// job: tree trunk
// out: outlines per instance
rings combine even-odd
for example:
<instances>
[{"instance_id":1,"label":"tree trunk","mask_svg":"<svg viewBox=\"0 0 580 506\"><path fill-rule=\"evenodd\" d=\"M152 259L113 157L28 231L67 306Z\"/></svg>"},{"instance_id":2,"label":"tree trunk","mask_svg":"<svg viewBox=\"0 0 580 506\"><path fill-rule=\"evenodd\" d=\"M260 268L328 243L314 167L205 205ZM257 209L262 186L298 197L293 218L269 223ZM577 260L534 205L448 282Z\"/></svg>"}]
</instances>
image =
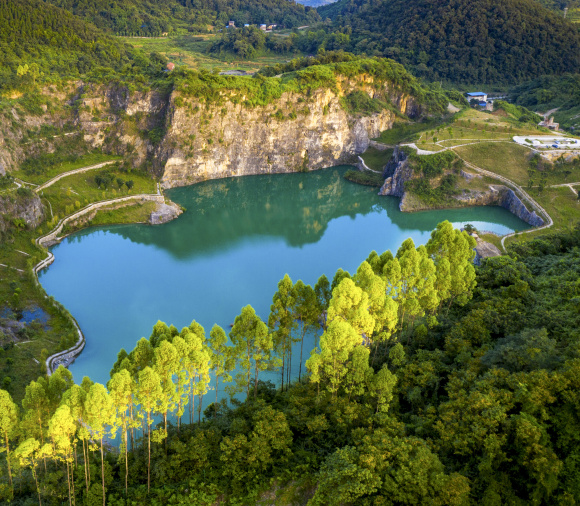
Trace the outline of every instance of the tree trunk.
<instances>
[{"instance_id":1,"label":"tree trunk","mask_svg":"<svg viewBox=\"0 0 580 506\"><path fill-rule=\"evenodd\" d=\"M82 441L83 445L83 452L84 468L85 472L86 490L86 491L88 495L89 485L89 477L87 469L87 459L88 461L87 455L85 452L85 440L84 437Z\"/></svg>"},{"instance_id":2,"label":"tree trunk","mask_svg":"<svg viewBox=\"0 0 580 506\"><path fill-rule=\"evenodd\" d=\"M105 504L105 488L104 469L104 465L103 444L103 439L101 436L100 443L101 458L102 476L102 481L103 501L103 506L107 506Z\"/></svg>"},{"instance_id":3,"label":"tree trunk","mask_svg":"<svg viewBox=\"0 0 580 506\"><path fill-rule=\"evenodd\" d=\"M254 388L254 399L257 399L257 395L258 379L258 367L256 363L255 369L255 373Z\"/></svg>"},{"instance_id":4,"label":"tree trunk","mask_svg":"<svg viewBox=\"0 0 580 506\"><path fill-rule=\"evenodd\" d=\"M150 490L150 427L149 420L150 416L149 412L147 412L147 416L148 436L148 494Z\"/></svg>"},{"instance_id":5,"label":"tree trunk","mask_svg":"<svg viewBox=\"0 0 580 506\"><path fill-rule=\"evenodd\" d=\"M216 387L215 389L216 393L216 397L214 405L214 418L218 417L217 416L218 402L218 393L219 381L219 377L221 374L220 375L216 374Z\"/></svg>"},{"instance_id":6,"label":"tree trunk","mask_svg":"<svg viewBox=\"0 0 580 506\"><path fill-rule=\"evenodd\" d=\"M70 477L69 465L68 458L66 459L67 477L68 488L69 498L69 506L72 506L71 492Z\"/></svg>"},{"instance_id":7,"label":"tree trunk","mask_svg":"<svg viewBox=\"0 0 580 506\"><path fill-rule=\"evenodd\" d=\"M128 489L128 443L127 439L128 437L126 427L125 430L125 481L126 495L127 497Z\"/></svg>"},{"instance_id":8,"label":"tree trunk","mask_svg":"<svg viewBox=\"0 0 580 506\"><path fill-rule=\"evenodd\" d=\"M301 369L303 358L303 342L305 331L304 327L304 323L301 321L302 328L301 331L301 344L300 355L299 374L299 383L301 379Z\"/></svg>"},{"instance_id":9,"label":"tree trunk","mask_svg":"<svg viewBox=\"0 0 580 506\"><path fill-rule=\"evenodd\" d=\"M7 455L7 463L9 478L9 482L11 488L12 486L12 478L10 460L9 442L8 437L8 433L6 430L5 435L5 436Z\"/></svg>"},{"instance_id":10,"label":"tree trunk","mask_svg":"<svg viewBox=\"0 0 580 506\"><path fill-rule=\"evenodd\" d=\"M71 467L71 475L72 491L73 505L76 505L76 498L74 480L74 469L75 469L72 465ZM75 446L75 458L76 456L76 444Z\"/></svg>"},{"instance_id":11,"label":"tree trunk","mask_svg":"<svg viewBox=\"0 0 580 506\"><path fill-rule=\"evenodd\" d=\"M36 485L38 496L39 502L39 506L42 506L41 499L40 491L38 483L37 476L35 469L35 464L33 460L32 466L32 470L34 477Z\"/></svg>"},{"instance_id":12,"label":"tree trunk","mask_svg":"<svg viewBox=\"0 0 580 506\"><path fill-rule=\"evenodd\" d=\"M201 414L203 399L204 396L202 395L200 395L198 410L198 424L202 423L201 422Z\"/></svg>"}]
</instances>

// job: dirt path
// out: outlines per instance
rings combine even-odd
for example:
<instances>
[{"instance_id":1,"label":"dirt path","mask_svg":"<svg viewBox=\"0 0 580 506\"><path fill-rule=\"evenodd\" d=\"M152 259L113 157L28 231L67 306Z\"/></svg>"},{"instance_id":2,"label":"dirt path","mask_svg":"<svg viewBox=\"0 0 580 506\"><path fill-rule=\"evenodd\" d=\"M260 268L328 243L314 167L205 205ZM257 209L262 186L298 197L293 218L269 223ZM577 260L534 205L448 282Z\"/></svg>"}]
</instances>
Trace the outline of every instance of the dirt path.
<instances>
[{"instance_id":1,"label":"dirt path","mask_svg":"<svg viewBox=\"0 0 580 506\"><path fill-rule=\"evenodd\" d=\"M544 208L537 203L522 187L505 177L487 170L481 168L463 159L458 153L455 154L464 162L466 166L482 174L499 180L505 183L528 202L534 210L544 218L546 224L541 227L533 228L519 233L526 233L535 232L539 230L550 228L553 224L553 221L551 217ZM515 235L515 232L503 236L501 240L501 245L504 251L507 252L504 243L505 239Z\"/></svg>"},{"instance_id":2,"label":"dirt path","mask_svg":"<svg viewBox=\"0 0 580 506\"><path fill-rule=\"evenodd\" d=\"M553 185L549 186L552 188L565 187L571 188L570 189L574 195L578 195L578 192L572 187L579 185L580 185L580 182L575 182L573 183L568 183Z\"/></svg>"},{"instance_id":3,"label":"dirt path","mask_svg":"<svg viewBox=\"0 0 580 506\"><path fill-rule=\"evenodd\" d=\"M47 188L63 178L71 175L85 172L101 168L105 166L113 164L118 162L118 160L114 160L110 161L104 162L90 166L84 167L66 172L58 175L46 182L36 188L35 190L37 193L46 188Z\"/></svg>"}]
</instances>

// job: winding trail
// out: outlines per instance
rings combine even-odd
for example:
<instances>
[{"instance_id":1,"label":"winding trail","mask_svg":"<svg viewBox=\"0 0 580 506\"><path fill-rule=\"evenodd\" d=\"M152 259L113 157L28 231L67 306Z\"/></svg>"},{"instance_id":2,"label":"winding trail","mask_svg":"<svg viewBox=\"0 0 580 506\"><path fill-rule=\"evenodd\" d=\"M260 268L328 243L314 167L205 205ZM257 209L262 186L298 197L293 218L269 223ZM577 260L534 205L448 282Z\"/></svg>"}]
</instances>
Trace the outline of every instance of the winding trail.
<instances>
[{"instance_id":1,"label":"winding trail","mask_svg":"<svg viewBox=\"0 0 580 506\"><path fill-rule=\"evenodd\" d=\"M358 156L358 158L363 169L374 173L381 174L381 172L374 170L368 167L361 156Z\"/></svg>"},{"instance_id":2,"label":"winding trail","mask_svg":"<svg viewBox=\"0 0 580 506\"><path fill-rule=\"evenodd\" d=\"M54 177L48 181L42 184L35 189L37 193L46 188L52 185L61 179L68 176L93 170L101 168L105 166L113 164L118 162L118 160L112 160L97 164L76 169L62 173Z\"/></svg>"},{"instance_id":3,"label":"winding trail","mask_svg":"<svg viewBox=\"0 0 580 506\"><path fill-rule=\"evenodd\" d=\"M457 156L464 162L466 166L476 171L481 174L497 179L503 182L522 198L528 202L535 211L543 217L546 224L540 227L529 229L518 233L529 233L544 229L550 228L554 223L552 218L542 206L537 202L519 185L505 177L490 171L481 168L467 161L454 151ZM502 249L507 253L504 242L507 238L517 235L513 232L502 237L501 242Z\"/></svg>"},{"instance_id":4,"label":"winding trail","mask_svg":"<svg viewBox=\"0 0 580 506\"><path fill-rule=\"evenodd\" d=\"M503 143L507 142L510 143L513 141L501 140L489 140L468 143L445 147L438 143L445 141L438 141L436 144L442 147L441 151L433 152L419 149L415 143L400 144L403 146L408 146L416 149L418 155L426 155L439 153L449 150L453 151L465 164L468 167L483 175L502 181L524 200L528 202L533 209L544 219L545 225L520 232L521 234L534 232L552 227L554 223L553 220L546 210L525 191L520 185L501 175L481 168L466 160L457 153L454 149L459 147L488 142ZM504 242L507 238L517 235L513 232L502 237L501 242L502 249L507 253ZM576 191L571 186L580 184L580 182L576 183L569 183L558 185L554 185L551 187L564 186L568 186L574 194ZM528 148L532 151L536 150Z\"/></svg>"},{"instance_id":5,"label":"winding trail","mask_svg":"<svg viewBox=\"0 0 580 506\"><path fill-rule=\"evenodd\" d=\"M164 202L165 199L161 192L158 184L158 193L152 194L142 194L95 202L86 206L75 213L61 219L53 230L46 234L36 239L36 244L41 247L47 247L44 245L62 239L57 235L61 233L65 225L84 215L103 207L118 203L128 202L134 200ZM76 320L65 308L55 301L71 320L77 332L78 340L72 347L49 356L46 360L46 367L48 376L62 364L66 367L78 356L85 346L85 338ZM33 267L33 272L35 276L35 282L39 285L38 272L47 267L54 262L54 256L51 252L47 250L47 257Z\"/></svg>"},{"instance_id":6,"label":"winding trail","mask_svg":"<svg viewBox=\"0 0 580 506\"><path fill-rule=\"evenodd\" d=\"M573 183L567 183L554 185L550 185L551 188L566 187L567 187L571 190L574 195L578 195L578 192L572 187L579 185L580 185L580 182L575 182Z\"/></svg>"}]
</instances>

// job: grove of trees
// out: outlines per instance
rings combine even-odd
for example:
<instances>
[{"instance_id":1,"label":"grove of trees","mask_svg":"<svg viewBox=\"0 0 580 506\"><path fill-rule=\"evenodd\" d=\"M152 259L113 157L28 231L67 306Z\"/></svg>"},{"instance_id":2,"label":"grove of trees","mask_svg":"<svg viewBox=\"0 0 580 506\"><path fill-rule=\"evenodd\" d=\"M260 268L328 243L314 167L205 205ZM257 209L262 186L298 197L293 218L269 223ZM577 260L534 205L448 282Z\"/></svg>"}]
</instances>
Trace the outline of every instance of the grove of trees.
<instances>
[{"instance_id":1,"label":"grove of trees","mask_svg":"<svg viewBox=\"0 0 580 506\"><path fill-rule=\"evenodd\" d=\"M395 254L372 252L353 275L339 269L331 282L323 275L313 288L284 276L279 284L266 322L249 306L243 308L228 334L216 324L208 335L196 321L181 330L160 322L128 353L121 349L106 387L85 378L75 385L68 370L62 368L29 384L19 408L6 391L0 391L0 433L4 475L0 488L3 500L21 504L174 504L255 503L265 492L274 493L288 504L298 500L313 505L372 504L572 504L579 499L577 455L580 421L577 409L580 371L578 298L580 294L580 230L516 245L510 255L489 259L478 269L472 264L474 239L445 222L438 226L425 246L416 247L409 238ZM297 346L308 331L316 331L318 341L298 379L289 375ZM263 378L266 371L279 372L278 388ZM112 449L107 440L117 436L121 446ZM231 393L229 405L217 392Z\"/></svg>"}]
</instances>

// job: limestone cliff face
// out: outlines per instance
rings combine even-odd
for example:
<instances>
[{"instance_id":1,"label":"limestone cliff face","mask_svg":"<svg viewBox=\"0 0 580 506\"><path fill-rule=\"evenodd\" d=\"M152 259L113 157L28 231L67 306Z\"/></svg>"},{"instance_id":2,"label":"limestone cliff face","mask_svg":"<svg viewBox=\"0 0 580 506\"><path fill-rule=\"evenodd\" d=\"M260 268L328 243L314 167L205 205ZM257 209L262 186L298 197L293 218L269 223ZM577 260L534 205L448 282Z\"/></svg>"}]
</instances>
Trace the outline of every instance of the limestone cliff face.
<instances>
[{"instance_id":1,"label":"limestone cliff face","mask_svg":"<svg viewBox=\"0 0 580 506\"><path fill-rule=\"evenodd\" d=\"M108 86L74 82L58 90L51 86L42 90L41 105L28 111L16 106L9 112L9 121L0 122L0 175L19 167L24 159L55 152L58 148L68 153L84 154L89 150L97 148L109 153L124 155L127 161L134 166L142 165L145 160L152 157L155 147L149 135L152 130L164 125L168 96L155 92L130 92L126 87Z\"/></svg>"},{"instance_id":2,"label":"limestone cliff face","mask_svg":"<svg viewBox=\"0 0 580 506\"><path fill-rule=\"evenodd\" d=\"M4 228L3 220L14 219L23 219L29 227L34 228L40 224L44 217L45 211L40 199L37 194L31 192L31 194L27 196L10 195L0 196L0 229Z\"/></svg>"},{"instance_id":3,"label":"limestone cliff face","mask_svg":"<svg viewBox=\"0 0 580 506\"><path fill-rule=\"evenodd\" d=\"M397 147L396 147L392 157L385 167L383 174L385 181L379 192L379 195L390 195L400 197L404 197L405 191L405 182L413 178L413 170L409 165L406 153Z\"/></svg>"},{"instance_id":4,"label":"limestone cliff face","mask_svg":"<svg viewBox=\"0 0 580 506\"><path fill-rule=\"evenodd\" d=\"M354 156L363 152L368 148L370 140L391 127L395 116L393 112L387 110L368 116L349 114L341 104L340 95L329 90L317 90L309 97L293 93L286 93L273 103L263 107L248 108L240 104L227 103L226 105L207 108L193 99L186 99L175 92L171 97L167 120L167 133L157 154L162 174L162 186L166 188L191 184L202 180L244 175L277 173L312 170L352 161ZM402 112L415 115L419 108L411 98L401 95L392 97L392 101Z\"/></svg>"}]
</instances>

